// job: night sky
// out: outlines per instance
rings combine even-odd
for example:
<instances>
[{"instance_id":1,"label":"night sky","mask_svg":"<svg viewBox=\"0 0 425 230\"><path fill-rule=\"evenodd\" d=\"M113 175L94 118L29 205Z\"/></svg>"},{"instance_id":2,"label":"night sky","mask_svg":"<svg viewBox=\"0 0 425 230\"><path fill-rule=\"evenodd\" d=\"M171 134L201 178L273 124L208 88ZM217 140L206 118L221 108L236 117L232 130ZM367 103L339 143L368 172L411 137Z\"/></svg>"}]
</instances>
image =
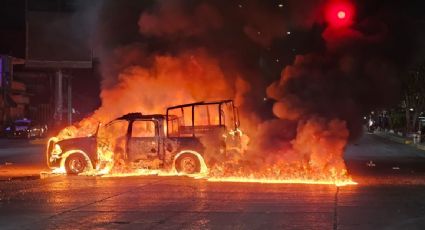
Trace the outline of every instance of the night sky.
<instances>
[{"instance_id":1,"label":"night sky","mask_svg":"<svg viewBox=\"0 0 425 230\"><path fill-rule=\"evenodd\" d=\"M25 0L2 0L0 10L0 30L2 35L0 38L0 53L24 58L25 54ZM409 36L425 29L425 16L423 12L425 5L424 1L407 1L361 0L356 2L358 18L366 17L384 8L388 9L389 13L396 14L392 16L394 19L401 18L407 18L409 24L404 25L407 33L399 36ZM121 14L119 21L137 21L142 11L152 5L155 1L145 1L139 2L127 0L117 2L107 1L90 1L89 5L103 3L100 16L107 18L110 22L117 19L113 17ZM299 53L321 45L317 41L317 28L313 26L310 30L300 31L300 34L292 33L293 40L297 40L298 44L287 44L288 41L278 41L274 50L270 50L271 53L279 53L281 46L294 46ZM28 6L31 10L54 11L58 9L71 12L79 10L79 6L78 1L44 0L28 0ZM138 40L140 36L134 23L133 27L130 26L116 27L112 29L118 33L123 34L120 38L110 38L107 42L111 45L115 45L121 43L127 43L133 40ZM271 8L277 8L281 11L283 15L288 15L293 1L262 1ZM218 2L223 2L222 7L233 8L245 2L244 1L215 1ZM284 59L292 62L291 58L285 55ZM278 7L280 3L284 6L282 8ZM185 1L188 2L199 2L197 1ZM417 38L419 41L422 37Z\"/></svg>"},{"instance_id":2,"label":"night sky","mask_svg":"<svg viewBox=\"0 0 425 230\"><path fill-rule=\"evenodd\" d=\"M172 35L168 37L159 37L140 32L137 24L142 12L155 12L157 1L76 1L28 0L28 8L33 11L59 11L72 13L82 11L86 11L90 17L83 18L77 23L94 23L93 48L96 69L104 62L118 62L112 54L115 49L135 44L143 46L144 53L177 53L184 49L200 46L205 47L213 54L219 57L224 53L235 60L240 59L236 65L262 78L253 81L260 89L251 93L250 98L259 102L252 105L254 111L265 111L263 107L270 107L269 101L263 102L266 87L280 78L280 73L283 68L294 61L295 55L313 53L323 53L326 48L322 34L327 25L325 21L310 22L315 9L327 1L175 1L182 5L183 12L190 14L192 8L200 3L205 2L219 9L225 25L220 29L192 36ZM355 28L366 34L374 34L374 24L369 22L376 20L389 26L388 37L382 46L373 51L387 57L403 71L423 61L424 52L425 17L423 13L424 5L423 1L404 1L364 0L354 2L356 7ZM5 0L0 3L0 53L25 58L25 10L26 2L22 0ZM74 79L77 106L85 100L93 101L86 110L95 109L99 104L99 85L102 81L99 72L105 74L103 70L93 70ZM250 22L252 26L248 29L263 30L262 36L270 35L271 39L247 39L247 31L241 32ZM121 70L119 66L117 69L108 69L108 74L115 74ZM275 33L280 25L282 19L282 30L278 37ZM272 113L263 112L264 118L273 117ZM248 6L258 4L258 9L249 9ZM376 103L366 108L370 109L374 106L384 104ZM131 64L138 64L147 60L136 61ZM350 49L360 48L353 45Z\"/></svg>"}]
</instances>

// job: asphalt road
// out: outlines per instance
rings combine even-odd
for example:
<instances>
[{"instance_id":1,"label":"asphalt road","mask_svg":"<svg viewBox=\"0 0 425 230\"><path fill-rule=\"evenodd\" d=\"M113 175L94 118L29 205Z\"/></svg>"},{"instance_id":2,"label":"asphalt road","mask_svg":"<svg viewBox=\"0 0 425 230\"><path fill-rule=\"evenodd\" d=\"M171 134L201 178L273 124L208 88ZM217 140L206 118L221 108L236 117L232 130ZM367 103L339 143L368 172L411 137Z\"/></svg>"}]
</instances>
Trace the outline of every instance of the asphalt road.
<instances>
[{"instance_id":1,"label":"asphalt road","mask_svg":"<svg viewBox=\"0 0 425 230\"><path fill-rule=\"evenodd\" d=\"M425 151L419 150L410 146L397 143L384 139L381 137L369 134L365 134L361 139L347 147L344 157L349 171L358 180L375 180L378 178L381 183L383 179L391 181L394 177L411 180L421 180L425 172ZM29 177L38 176L41 171L48 171L45 162L45 146L46 140L40 139L30 141L17 139L0 139L0 180L7 180L25 176Z\"/></svg>"},{"instance_id":2,"label":"asphalt road","mask_svg":"<svg viewBox=\"0 0 425 230\"><path fill-rule=\"evenodd\" d=\"M345 161L349 171L357 181L372 183L411 183L416 184L425 182L425 151L415 148L411 146L397 143L372 134L365 134L362 138L355 143L350 144L347 148L345 154Z\"/></svg>"},{"instance_id":3,"label":"asphalt road","mask_svg":"<svg viewBox=\"0 0 425 230\"><path fill-rule=\"evenodd\" d=\"M423 229L425 222L425 185L362 185L342 187L315 185L254 184L232 183L217 183L181 177L130 177L124 178L70 177L62 176L40 180L11 181L0 183L0 219L1 229L187 229Z\"/></svg>"},{"instance_id":4,"label":"asphalt road","mask_svg":"<svg viewBox=\"0 0 425 230\"><path fill-rule=\"evenodd\" d=\"M48 170L46 165L45 154L45 146L46 140L42 139L31 140L19 139L0 139L0 180L8 180L11 178L32 177L36 177L40 175L40 171Z\"/></svg>"},{"instance_id":5,"label":"asphalt road","mask_svg":"<svg viewBox=\"0 0 425 230\"><path fill-rule=\"evenodd\" d=\"M24 139L0 139L0 164L4 164L7 162L11 163L39 165L44 164L44 150L46 141L43 139L28 140Z\"/></svg>"},{"instance_id":6,"label":"asphalt road","mask_svg":"<svg viewBox=\"0 0 425 230\"><path fill-rule=\"evenodd\" d=\"M109 178L85 176L59 176L42 179L31 177L0 181L0 229L204 229L422 229L425 224L425 210L424 153L411 147L390 142L372 135L366 135L355 144L348 146L345 157L348 167L358 185L341 187L317 185L264 184L246 183L220 183L183 177L143 177ZM43 145L25 144L16 141L17 148L28 148L20 155L33 159L32 164L43 168L43 153L34 152L36 147L43 151ZM14 165L25 165L32 162L19 163L21 158L9 153L3 148L12 148L12 144L3 144L0 140L0 163L15 159Z\"/></svg>"}]
</instances>

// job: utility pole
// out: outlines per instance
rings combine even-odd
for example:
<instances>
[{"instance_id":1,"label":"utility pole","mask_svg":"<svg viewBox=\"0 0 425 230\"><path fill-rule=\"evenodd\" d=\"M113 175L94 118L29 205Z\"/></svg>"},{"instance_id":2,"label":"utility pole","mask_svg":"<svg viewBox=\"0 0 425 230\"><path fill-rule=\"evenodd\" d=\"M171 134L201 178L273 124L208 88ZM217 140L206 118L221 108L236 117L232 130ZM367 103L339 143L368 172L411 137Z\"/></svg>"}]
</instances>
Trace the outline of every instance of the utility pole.
<instances>
[{"instance_id":1,"label":"utility pole","mask_svg":"<svg viewBox=\"0 0 425 230\"><path fill-rule=\"evenodd\" d=\"M73 113L72 104L72 76L68 75L67 81L68 79L67 86L67 105L68 125L72 125L72 111Z\"/></svg>"},{"instance_id":2,"label":"utility pole","mask_svg":"<svg viewBox=\"0 0 425 230\"><path fill-rule=\"evenodd\" d=\"M55 116L54 114L56 124L60 125L62 121L63 101L63 89L62 91L63 83L62 85L63 79L63 74L61 69L60 69L56 71L55 82Z\"/></svg>"}]
</instances>

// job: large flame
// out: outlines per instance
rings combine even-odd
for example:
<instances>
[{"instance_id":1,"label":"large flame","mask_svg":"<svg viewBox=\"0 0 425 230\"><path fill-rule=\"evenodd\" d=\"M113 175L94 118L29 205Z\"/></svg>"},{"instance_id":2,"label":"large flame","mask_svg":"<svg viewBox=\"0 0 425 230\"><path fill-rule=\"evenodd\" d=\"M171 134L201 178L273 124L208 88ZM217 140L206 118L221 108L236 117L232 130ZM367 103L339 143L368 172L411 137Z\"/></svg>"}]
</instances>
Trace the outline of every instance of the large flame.
<instances>
[{"instance_id":1,"label":"large flame","mask_svg":"<svg viewBox=\"0 0 425 230\"><path fill-rule=\"evenodd\" d=\"M151 67L132 66L121 72L118 83L114 86L103 90L101 94L102 100L102 106L91 116L74 125L61 130L57 136L52 139L56 142L60 140L76 137L83 137L93 135L96 131L99 123L105 123L121 115L131 112L141 111L145 114L160 113L165 114L165 107L195 101L233 98L242 109L240 115L243 121L242 130L246 130L246 134L239 130L237 135L241 136L243 144L237 154L210 160L208 154L204 153L204 157L207 163L195 178L206 178L211 181L255 182L264 183L297 183L345 185L354 184L347 172L343 157L344 148L347 142L348 132L345 122L338 119L328 120L317 116L301 117L299 109L292 110L282 102L276 105L278 110L285 112L290 119L297 121L296 135L287 140L279 138L281 133L290 132L289 130L273 130L263 123L258 123L256 116L243 111L244 102L241 96L249 88L239 75L228 76L224 73L215 59L210 57L202 50L197 50L177 56L156 56ZM130 167L122 161L122 154L125 154L122 146L123 138L116 135L121 126L104 132L101 127L97 133L98 143L97 150L100 160L105 163L99 165L95 170L85 174L110 176L161 175L178 175L174 168L150 170L144 168ZM159 165L159 161L152 161L153 168ZM208 152L209 144L202 141ZM236 135L234 131L225 135Z\"/></svg>"}]
</instances>

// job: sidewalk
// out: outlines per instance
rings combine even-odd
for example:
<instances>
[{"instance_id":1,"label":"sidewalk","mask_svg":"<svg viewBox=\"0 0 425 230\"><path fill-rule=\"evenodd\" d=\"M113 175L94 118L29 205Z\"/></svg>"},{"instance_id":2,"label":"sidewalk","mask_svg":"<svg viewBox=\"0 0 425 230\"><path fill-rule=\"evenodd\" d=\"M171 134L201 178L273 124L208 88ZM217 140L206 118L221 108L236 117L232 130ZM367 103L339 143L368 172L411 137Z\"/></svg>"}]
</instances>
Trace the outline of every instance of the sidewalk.
<instances>
[{"instance_id":1,"label":"sidewalk","mask_svg":"<svg viewBox=\"0 0 425 230\"><path fill-rule=\"evenodd\" d=\"M380 131L374 131L373 134L378 136L398 143L408 145L417 148L417 149L425 151L425 143L423 142L418 144L414 144L412 139L399 136L392 133Z\"/></svg>"}]
</instances>

